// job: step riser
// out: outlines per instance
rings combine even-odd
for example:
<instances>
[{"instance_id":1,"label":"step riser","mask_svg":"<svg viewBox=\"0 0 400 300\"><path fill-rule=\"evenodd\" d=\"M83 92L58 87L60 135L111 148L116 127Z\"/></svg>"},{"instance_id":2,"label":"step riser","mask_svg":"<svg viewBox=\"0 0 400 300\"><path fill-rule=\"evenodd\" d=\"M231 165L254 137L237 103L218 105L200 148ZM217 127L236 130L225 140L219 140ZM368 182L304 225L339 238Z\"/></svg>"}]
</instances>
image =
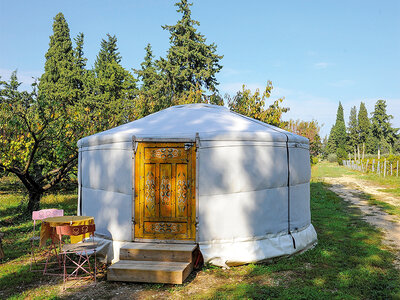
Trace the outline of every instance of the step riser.
<instances>
[{"instance_id":1,"label":"step riser","mask_svg":"<svg viewBox=\"0 0 400 300\"><path fill-rule=\"evenodd\" d=\"M120 260L125 260L148 261L157 261L180 262L188 262L188 263L192 262L192 252L182 251L162 251L142 249L120 249Z\"/></svg>"},{"instance_id":2,"label":"step riser","mask_svg":"<svg viewBox=\"0 0 400 300\"><path fill-rule=\"evenodd\" d=\"M181 271L167 272L169 271L157 271L139 270L113 269L109 269L107 275L107 280L114 281L140 282L153 283L183 284L182 283L191 272L192 268L190 264L183 272Z\"/></svg>"}]
</instances>

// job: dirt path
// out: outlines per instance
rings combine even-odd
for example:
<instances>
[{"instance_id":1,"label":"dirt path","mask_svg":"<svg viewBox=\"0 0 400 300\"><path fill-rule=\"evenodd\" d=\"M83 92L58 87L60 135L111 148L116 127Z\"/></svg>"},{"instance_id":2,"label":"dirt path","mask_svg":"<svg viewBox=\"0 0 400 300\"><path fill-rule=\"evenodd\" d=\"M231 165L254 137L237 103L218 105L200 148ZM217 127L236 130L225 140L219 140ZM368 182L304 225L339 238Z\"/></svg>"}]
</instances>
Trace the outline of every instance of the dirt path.
<instances>
[{"instance_id":1,"label":"dirt path","mask_svg":"<svg viewBox=\"0 0 400 300\"><path fill-rule=\"evenodd\" d=\"M395 251L397 259L395 263L398 269L400 269L400 218L397 216L390 215L380 208L378 206L370 205L363 194L368 194L372 196L376 199L390 204L396 206L400 206L400 198L378 190L383 188L367 181L359 179L354 176L343 175L345 176L335 178L331 177L325 177L324 181L332 185L328 188L344 199L360 209L364 215L364 219L369 223L384 231L384 243Z\"/></svg>"}]
</instances>

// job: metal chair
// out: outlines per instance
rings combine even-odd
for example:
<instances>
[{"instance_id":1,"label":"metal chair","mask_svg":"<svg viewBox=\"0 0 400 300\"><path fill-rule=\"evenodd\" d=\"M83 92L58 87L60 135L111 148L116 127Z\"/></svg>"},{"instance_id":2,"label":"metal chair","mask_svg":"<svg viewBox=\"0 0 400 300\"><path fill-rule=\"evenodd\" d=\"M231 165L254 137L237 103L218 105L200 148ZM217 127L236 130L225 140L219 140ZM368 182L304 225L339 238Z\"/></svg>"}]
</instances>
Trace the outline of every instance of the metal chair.
<instances>
[{"instance_id":1,"label":"metal chair","mask_svg":"<svg viewBox=\"0 0 400 300\"><path fill-rule=\"evenodd\" d=\"M36 221L40 221L46 218L51 217L63 216L64 214L64 210L62 209L43 209L38 211L33 211L32 214L33 226L32 237L29 239L31 244L31 252L30 269L32 272L32 262L33 260L36 265L37 263L35 253L35 241L40 241L40 236L36 236ZM49 248L46 252L46 260L45 269L46 271L47 263L52 252L54 249L56 256L57 254L57 250L55 246L54 248L54 243L52 243Z\"/></svg>"},{"instance_id":2,"label":"metal chair","mask_svg":"<svg viewBox=\"0 0 400 300\"><path fill-rule=\"evenodd\" d=\"M57 234L60 238L60 244L61 254L63 257L63 280L64 282L63 287L65 290L65 285L68 280L73 278L76 279L81 279L85 278L94 279L94 283L96 284L97 269L96 256L96 252L97 244L94 240L95 224L90 225L76 225L78 226L69 225L57 226L56 229ZM88 234L90 235L89 239L85 240L82 242L74 244L67 244L61 245L62 236L76 236L83 235ZM69 274L67 271L67 264L69 263L73 265L68 267L74 269ZM94 266L93 270L89 259L94 255ZM82 271L83 276L79 276L79 271Z\"/></svg>"}]
</instances>

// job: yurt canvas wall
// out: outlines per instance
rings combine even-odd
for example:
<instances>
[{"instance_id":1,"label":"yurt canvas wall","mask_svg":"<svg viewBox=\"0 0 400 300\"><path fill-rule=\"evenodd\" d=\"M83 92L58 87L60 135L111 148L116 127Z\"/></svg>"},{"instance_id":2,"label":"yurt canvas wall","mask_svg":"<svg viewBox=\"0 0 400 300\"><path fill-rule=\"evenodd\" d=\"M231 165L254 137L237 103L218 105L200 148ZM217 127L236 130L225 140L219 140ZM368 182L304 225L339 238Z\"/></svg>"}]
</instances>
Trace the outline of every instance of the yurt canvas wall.
<instances>
[{"instance_id":1,"label":"yurt canvas wall","mask_svg":"<svg viewBox=\"0 0 400 300\"><path fill-rule=\"evenodd\" d=\"M192 143L196 149L196 176L195 180L196 212L196 236L194 242L198 243L206 260L218 265L254 262L282 255L291 254L311 246L316 242L316 234L310 219L309 190L310 172L308 140L304 138L240 115L233 113L226 108L209 105L198 104L173 107L141 119L93 136L82 139L79 143L79 176L80 188L79 213L94 216L98 233L106 240L113 240L115 257L118 251L118 246L127 241L132 241L135 236L134 228L135 174L135 151L140 143L175 142Z\"/></svg>"}]
</instances>

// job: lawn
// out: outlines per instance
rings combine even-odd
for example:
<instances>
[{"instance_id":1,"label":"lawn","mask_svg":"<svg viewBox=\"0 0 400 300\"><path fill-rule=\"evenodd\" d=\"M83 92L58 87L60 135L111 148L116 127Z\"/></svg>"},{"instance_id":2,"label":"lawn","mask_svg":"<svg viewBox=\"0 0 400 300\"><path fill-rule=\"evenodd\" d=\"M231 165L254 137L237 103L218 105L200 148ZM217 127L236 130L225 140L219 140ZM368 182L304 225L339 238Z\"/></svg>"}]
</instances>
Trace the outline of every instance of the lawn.
<instances>
[{"instance_id":1,"label":"lawn","mask_svg":"<svg viewBox=\"0 0 400 300\"><path fill-rule=\"evenodd\" d=\"M90 291L90 298L110 299L122 292L124 297L149 298L155 297L160 298L227 299L241 299L245 298L256 299L276 298L295 299L333 299L400 298L400 276L393 264L394 255L382 244L382 233L363 221L359 210L351 206L326 188L319 178L323 177L322 165L317 165L313 170L313 180L311 184L311 199L312 221L318 233L318 245L309 251L287 258L280 258L264 264L252 264L224 270L216 267L208 266L190 276L189 280L182 286L153 284L116 283L106 282L101 279L97 288L87 288L68 291L68 294L62 293L60 287L60 279L29 272L29 234L32 229L30 218L20 215L25 207L24 196L18 184L5 180L0 181L0 232L7 234L3 242L7 258L0 266L0 299L80 298ZM76 210L76 192L62 192L46 195L42 201L42 208L56 207L63 208L67 214L74 214Z\"/></svg>"}]
</instances>

